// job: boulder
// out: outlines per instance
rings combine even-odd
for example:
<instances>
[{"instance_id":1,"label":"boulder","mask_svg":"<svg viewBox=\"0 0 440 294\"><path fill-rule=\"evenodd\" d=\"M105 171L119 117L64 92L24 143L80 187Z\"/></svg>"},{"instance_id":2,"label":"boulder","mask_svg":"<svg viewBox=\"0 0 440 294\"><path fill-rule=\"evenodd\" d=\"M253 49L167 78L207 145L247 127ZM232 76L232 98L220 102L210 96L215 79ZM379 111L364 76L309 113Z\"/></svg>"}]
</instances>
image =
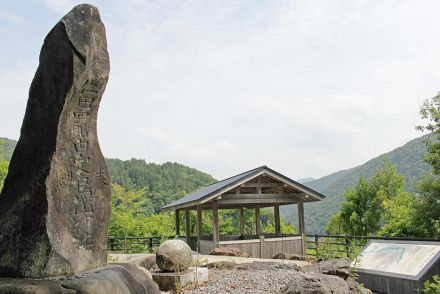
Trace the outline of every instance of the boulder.
<instances>
[{"instance_id":1,"label":"boulder","mask_svg":"<svg viewBox=\"0 0 440 294\"><path fill-rule=\"evenodd\" d=\"M98 268L71 276L64 277L57 280L42 280L20 279L0 279L0 294L28 294L33 293L46 294L71 294L75 293L94 294L159 294L159 286L153 281L150 273L144 269L142 269L133 264L113 264L105 267Z\"/></svg>"},{"instance_id":2,"label":"boulder","mask_svg":"<svg viewBox=\"0 0 440 294\"><path fill-rule=\"evenodd\" d=\"M99 105L109 76L109 60L105 30L98 9L92 5L82 4L75 7L56 24L46 37L40 53L39 65L30 88L28 101L19 139L13 154L0 198L0 277L15 277L38 278L71 274L106 265L108 224L111 208L111 194L108 174L104 158L101 152L97 136L97 117Z\"/></svg>"},{"instance_id":3,"label":"boulder","mask_svg":"<svg viewBox=\"0 0 440 294\"><path fill-rule=\"evenodd\" d=\"M312 273L306 274L302 273L298 273L291 277L287 285L281 292L287 294L331 294L335 293L342 294L366 294L372 292L359 286L359 284L350 282L349 283L343 279L339 277L331 275L327 275L319 273Z\"/></svg>"},{"instance_id":4,"label":"boulder","mask_svg":"<svg viewBox=\"0 0 440 294\"><path fill-rule=\"evenodd\" d=\"M143 293L147 294L159 293L159 287L152 279L151 275L133 264L113 264L108 266L96 269L59 280L61 284L64 288L76 290L79 293L86 293L101 294L112 293L116 294Z\"/></svg>"},{"instance_id":5,"label":"boulder","mask_svg":"<svg viewBox=\"0 0 440 294\"><path fill-rule=\"evenodd\" d=\"M308 257L297 254L282 253L278 253L272 258L275 259L280 259L291 260L295 260L306 261Z\"/></svg>"},{"instance_id":6,"label":"boulder","mask_svg":"<svg viewBox=\"0 0 440 294\"><path fill-rule=\"evenodd\" d=\"M165 272L174 272L183 271L189 268L192 262L193 258L191 248L184 242L180 240L168 240L160 245L156 253L156 263L159 268L160 269Z\"/></svg>"},{"instance_id":7,"label":"boulder","mask_svg":"<svg viewBox=\"0 0 440 294\"><path fill-rule=\"evenodd\" d=\"M151 270L157 268L156 259L156 255L152 254L145 257L145 258L140 261L139 266L140 266L148 270Z\"/></svg>"},{"instance_id":8,"label":"boulder","mask_svg":"<svg viewBox=\"0 0 440 294\"><path fill-rule=\"evenodd\" d=\"M351 271L351 262L349 259L343 258L339 258L341 259L334 259L322 261L314 264L309 267L308 266L308 271L312 272L338 276L346 280L350 275Z\"/></svg>"},{"instance_id":9,"label":"boulder","mask_svg":"<svg viewBox=\"0 0 440 294\"><path fill-rule=\"evenodd\" d=\"M209 255L229 256L240 257L249 257L249 255L247 253L243 252L238 248L215 248L214 250L209 253Z\"/></svg>"}]
</instances>

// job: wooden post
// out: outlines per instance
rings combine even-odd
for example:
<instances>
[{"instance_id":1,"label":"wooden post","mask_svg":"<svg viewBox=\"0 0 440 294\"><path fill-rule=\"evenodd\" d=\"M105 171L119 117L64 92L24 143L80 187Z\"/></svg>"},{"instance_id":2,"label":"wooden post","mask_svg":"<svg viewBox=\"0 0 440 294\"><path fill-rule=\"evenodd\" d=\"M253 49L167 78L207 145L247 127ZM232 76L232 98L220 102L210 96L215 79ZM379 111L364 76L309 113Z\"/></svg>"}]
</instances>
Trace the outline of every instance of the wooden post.
<instances>
[{"instance_id":1,"label":"wooden post","mask_svg":"<svg viewBox=\"0 0 440 294\"><path fill-rule=\"evenodd\" d=\"M176 209L175 212L175 216L176 232L176 233L177 238L180 234L180 220L179 213L180 211Z\"/></svg>"},{"instance_id":2,"label":"wooden post","mask_svg":"<svg viewBox=\"0 0 440 294\"><path fill-rule=\"evenodd\" d=\"M299 201L297 204L298 211L299 225L299 231L301 236L302 246L302 255L305 256L306 256L307 252L306 252L305 233L304 213L304 210L303 201Z\"/></svg>"},{"instance_id":3,"label":"wooden post","mask_svg":"<svg viewBox=\"0 0 440 294\"><path fill-rule=\"evenodd\" d=\"M276 236L280 236L281 232L280 221L280 217L279 204L276 204L274 207L275 225L275 232Z\"/></svg>"},{"instance_id":4,"label":"wooden post","mask_svg":"<svg viewBox=\"0 0 440 294\"><path fill-rule=\"evenodd\" d=\"M256 230L256 234L258 237L261 233L260 220L260 208L255 208L255 214Z\"/></svg>"},{"instance_id":5,"label":"wooden post","mask_svg":"<svg viewBox=\"0 0 440 294\"><path fill-rule=\"evenodd\" d=\"M218 212L218 205L217 200L213 200L212 205L213 223L212 231L213 235L213 240L214 248L218 248L219 244L219 231Z\"/></svg>"},{"instance_id":6,"label":"wooden post","mask_svg":"<svg viewBox=\"0 0 440 294\"><path fill-rule=\"evenodd\" d=\"M197 247L199 254L200 252L200 243L202 239L202 209L200 205L198 205L197 208Z\"/></svg>"},{"instance_id":7,"label":"wooden post","mask_svg":"<svg viewBox=\"0 0 440 294\"><path fill-rule=\"evenodd\" d=\"M245 224L244 209L242 206L240 209L240 234L243 238L244 234L244 226Z\"/></svg>"},{"instance_id":8,"label":"wooden post","mask_svg":"<svg viewBox=\"0 0 440 294\"><path fill-rule=\"evenodd\" d=\"M269 258L271 257L264 256L264 244L265 240L264 235L263 236L259 236L260 242L260 258Z\"/></svg>"},{"instance_id":9,"label":"wooden post","mask_svg":"<svg viewBox=\"0 0 440 294\"><path fill-rule=\"evenodd\" d=\"M190 212L188 208L186 208L185 211L185 228L186 238L186 242L189 246L190 242Z\"/></svg>"}]
</instances>

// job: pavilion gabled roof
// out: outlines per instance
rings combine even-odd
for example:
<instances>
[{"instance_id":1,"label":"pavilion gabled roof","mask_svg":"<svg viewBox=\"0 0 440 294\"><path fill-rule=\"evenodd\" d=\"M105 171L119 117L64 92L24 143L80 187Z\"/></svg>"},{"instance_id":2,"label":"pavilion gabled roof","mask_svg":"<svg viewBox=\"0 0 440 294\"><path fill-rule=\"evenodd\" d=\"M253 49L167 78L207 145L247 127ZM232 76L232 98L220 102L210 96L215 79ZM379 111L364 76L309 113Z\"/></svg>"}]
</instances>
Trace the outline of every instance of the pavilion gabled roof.
<instances>
[{"instance_id":1,"label":"pavilion gabled roof","mask_svg":"<svg viewBox=\"0 0 440 294\"><path fill-rule=\"evenodd\" d=\"M262 175L266 175L284 184L285 186L290 188L305 195L304 202L319 201L326 197L324 195L297 182L273 170L266 166L262 166L226 179L213 183L183 197L163 207L165 210L180 209L200 205L210 201L221 195L254 179Z\"/></svg>"}]
</instances>

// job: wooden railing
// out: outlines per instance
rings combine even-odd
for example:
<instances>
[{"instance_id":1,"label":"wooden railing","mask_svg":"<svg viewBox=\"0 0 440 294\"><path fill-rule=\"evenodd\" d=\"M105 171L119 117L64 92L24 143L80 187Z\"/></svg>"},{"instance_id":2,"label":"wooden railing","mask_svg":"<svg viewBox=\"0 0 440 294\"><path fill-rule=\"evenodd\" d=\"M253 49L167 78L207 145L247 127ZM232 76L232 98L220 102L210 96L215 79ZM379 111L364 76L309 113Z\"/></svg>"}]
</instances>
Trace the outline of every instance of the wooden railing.
<instances>
[{"instance_id":1,"label":"wooden railing","mask_svg":"<svg viewBox=\"0 0 440 294\"><path fill-rule=\"evenodd\" d=\"M315 234L316 235L306 234L307 255L319 258L338 257L355 257L370 240L383 240L406 241L417 241L440 242L440 237L436 238L423 238L401 237L387 237L365 236L335 235L321 235Z\"/></svg>"}]
</instances>

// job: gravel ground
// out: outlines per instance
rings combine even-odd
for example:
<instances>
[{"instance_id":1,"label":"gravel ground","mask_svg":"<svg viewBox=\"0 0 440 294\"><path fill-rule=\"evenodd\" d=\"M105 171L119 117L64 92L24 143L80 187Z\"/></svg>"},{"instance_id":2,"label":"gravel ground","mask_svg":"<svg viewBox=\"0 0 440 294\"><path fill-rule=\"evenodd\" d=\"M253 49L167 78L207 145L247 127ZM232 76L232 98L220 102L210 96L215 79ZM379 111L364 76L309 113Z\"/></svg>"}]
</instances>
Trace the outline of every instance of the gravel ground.
<instances>
[{"instance_id":1,"label":"gravel ground","mask_svg":"<svg viewBox=\"0 0 440 294\"><path fill-rule=\"evenodd\" d=\"M190 289L184 289L182 293L190 294L225 293L232 293L239 294L250 293L254 294L265 293L278 293L285 287L289 280L288 277L298 271L298 267L293 264L267 263L266 262L262 263L254 262L254 263L238 265L234 268L230 269L209 269L209 282ZM170 292L160 292L163 293L172 293Z\"/></svg>"}]
</instances>

